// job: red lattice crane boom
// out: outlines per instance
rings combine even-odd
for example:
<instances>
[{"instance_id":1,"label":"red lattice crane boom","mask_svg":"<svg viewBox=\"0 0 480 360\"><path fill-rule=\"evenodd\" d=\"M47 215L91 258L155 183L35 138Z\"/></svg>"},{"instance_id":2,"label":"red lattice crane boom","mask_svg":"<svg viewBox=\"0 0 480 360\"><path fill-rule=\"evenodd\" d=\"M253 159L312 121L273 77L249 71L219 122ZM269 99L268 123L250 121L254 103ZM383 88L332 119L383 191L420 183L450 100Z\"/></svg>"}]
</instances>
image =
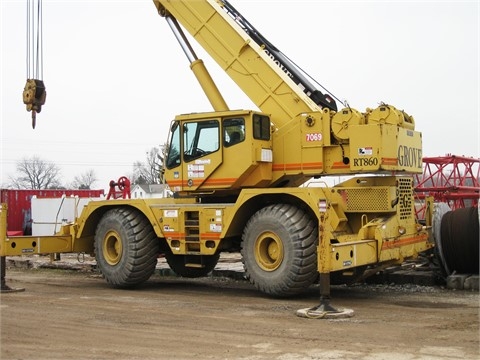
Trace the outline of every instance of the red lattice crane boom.
<instances>
[{"instance_id":1,"label":"red lattice crane boom","mask_svg":"<svg viewBox=\"0 0 480 360\"><path fill-rule=\"evenodd\" d=\"M477 158L447 154L441 157L423 157L424 168L423 173L415 176L416 184L415 190L417 198L424 204L423 200L428 196L433 196L435 201L447 203L452 210L471 206L478 207L480 192L480 158ZM424 218L425 206L423 205L417 209L417 214L419 218Z\"/></svg>"}]
</instances>

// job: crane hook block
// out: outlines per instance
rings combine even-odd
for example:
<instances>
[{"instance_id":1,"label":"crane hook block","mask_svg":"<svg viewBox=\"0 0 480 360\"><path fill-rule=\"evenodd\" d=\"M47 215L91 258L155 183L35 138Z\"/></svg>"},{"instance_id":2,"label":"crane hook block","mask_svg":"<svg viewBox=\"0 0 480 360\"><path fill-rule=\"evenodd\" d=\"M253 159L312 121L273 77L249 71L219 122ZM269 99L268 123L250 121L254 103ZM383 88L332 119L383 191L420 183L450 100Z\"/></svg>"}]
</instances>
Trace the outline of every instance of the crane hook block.
<instances>
[{"instance_id":1,"label":"crane hook block","mask_svg":"<svg viewBox=\"0 0 480 360\"><path fill-rule=\"evenodd\" d=\"M27 111L32 111L32 127L35 128L36 114L41 112L41 108L45 103L46 97L46 93L45 86L42 80L34 79L27 79L26 85L25 85L23 93L23 101L26 106Z\"/></svg>"}]
</instances>

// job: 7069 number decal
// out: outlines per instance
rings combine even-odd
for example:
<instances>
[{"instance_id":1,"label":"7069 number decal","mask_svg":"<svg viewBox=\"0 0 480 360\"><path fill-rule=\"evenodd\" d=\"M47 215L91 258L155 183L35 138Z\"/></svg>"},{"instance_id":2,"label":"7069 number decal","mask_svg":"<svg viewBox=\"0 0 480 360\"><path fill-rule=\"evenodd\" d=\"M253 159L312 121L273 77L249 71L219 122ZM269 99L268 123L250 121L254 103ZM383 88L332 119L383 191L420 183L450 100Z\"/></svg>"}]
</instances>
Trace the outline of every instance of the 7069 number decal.
<instances>
[{"instance_id":1,"label":"7069 number decal","mask_svg":"<svg viewBox=\"0 0 480 360\"><path fill-rule=\"evenodd\" d=\"M306 135L306 139L305 139L307 142L322 141L322 134L320 133L307 133Z\"/></svg>"}]
</instances>

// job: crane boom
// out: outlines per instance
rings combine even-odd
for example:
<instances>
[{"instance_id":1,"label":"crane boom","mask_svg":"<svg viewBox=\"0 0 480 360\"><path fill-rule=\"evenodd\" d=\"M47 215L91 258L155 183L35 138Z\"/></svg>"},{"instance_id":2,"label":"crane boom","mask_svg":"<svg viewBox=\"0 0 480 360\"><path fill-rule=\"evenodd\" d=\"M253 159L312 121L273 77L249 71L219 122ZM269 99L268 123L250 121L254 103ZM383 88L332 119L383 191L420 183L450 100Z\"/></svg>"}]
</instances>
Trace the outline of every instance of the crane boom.
<instances>
[{"instance_id":1,"label":"crane boom","mask_svg":"<svg viewBox=\"0 0 480 360\"><path fill-rule=\"evenodd\" d=\"M317 104L277 65L272 66L272 59L256 41L252 40L251 33L247 33L222 7L222 3L214 0L200 1L191 1L183 0L169 1L153 0L161 16L173 16L233 80L262 112L270 114L272 122L279 128L287 124L299 114L314 111L321 111L321 107Z\"/></svg>"},{"instance_id":2,"label":"crane boom","mask_svg":"<svg viewBox=\"0 0 480 360\"><path fill-rule=\"evenodd\" d=\"M331 96L324 94L313 86L310 82L292 61L267 39L251 24L226 0L221 0L223 4L223 7L227 12L242 28L266 53L309 97L319 106L328 108L334 111L337 111L337 105Z\"/></svg>"}]
</instances>

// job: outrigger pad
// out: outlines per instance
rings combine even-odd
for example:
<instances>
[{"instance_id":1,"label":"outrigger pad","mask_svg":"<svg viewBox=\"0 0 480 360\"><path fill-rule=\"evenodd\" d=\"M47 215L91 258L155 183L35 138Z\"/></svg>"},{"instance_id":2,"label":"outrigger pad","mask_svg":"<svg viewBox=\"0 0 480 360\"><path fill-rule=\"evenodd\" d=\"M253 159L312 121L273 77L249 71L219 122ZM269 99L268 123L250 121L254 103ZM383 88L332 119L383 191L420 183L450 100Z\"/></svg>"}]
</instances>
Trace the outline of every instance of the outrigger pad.
<instances>
[{"instance_id":1,"label":"outrigger pad","mask_svg":"<svg viewBox=\"0 0 480 360\"><path fill-rule=\"evenodd\" d=\"M351 309L339 309L334 311L326 310L321 306L316 306L318 307L308 308L297 310L296 315L300 317L312 319L340 319L349 318L354 316L354 311Z\"/></svg>"},{"instance_id":2,"label":"outrigger pad","mask_svg":"<svg viewBox=\"0 0 480 360\"><path fill-rule=\"evenodd\" d=\"M8 286L2 286L0 289L0 293L6 293L21 292L25 291L25 288L12 288Z\"/></svg>"}]
</instances>

